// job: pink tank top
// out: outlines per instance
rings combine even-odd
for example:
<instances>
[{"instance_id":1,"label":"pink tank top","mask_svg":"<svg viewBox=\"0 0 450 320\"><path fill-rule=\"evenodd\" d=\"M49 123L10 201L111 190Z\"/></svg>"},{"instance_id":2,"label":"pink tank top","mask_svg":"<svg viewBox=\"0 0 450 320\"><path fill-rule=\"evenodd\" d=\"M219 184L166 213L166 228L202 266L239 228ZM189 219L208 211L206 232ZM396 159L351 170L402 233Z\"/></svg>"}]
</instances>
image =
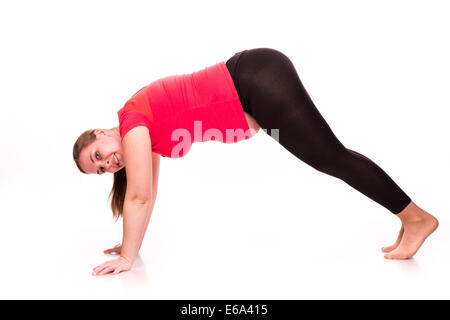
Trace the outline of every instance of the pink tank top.
<instances>
[{"instance_id":1,"label":"pink tank top","mask_svg":"<svg viewBox=\"0 0 450 320\"><path fill-rule=\"evenodd\" d=\"M189 74L168 76L153 82L135 93L118 112L120 133L122 140L128 131L137 126L143 125L147 127L150 133L152 147L152 151L166 157L177 158L187 155L193 142L216 140L225 143L234 143L251 137L249 129L239 97L230 74L224 62L220 62L214 65Z\"/></svg>"}]
</instances>

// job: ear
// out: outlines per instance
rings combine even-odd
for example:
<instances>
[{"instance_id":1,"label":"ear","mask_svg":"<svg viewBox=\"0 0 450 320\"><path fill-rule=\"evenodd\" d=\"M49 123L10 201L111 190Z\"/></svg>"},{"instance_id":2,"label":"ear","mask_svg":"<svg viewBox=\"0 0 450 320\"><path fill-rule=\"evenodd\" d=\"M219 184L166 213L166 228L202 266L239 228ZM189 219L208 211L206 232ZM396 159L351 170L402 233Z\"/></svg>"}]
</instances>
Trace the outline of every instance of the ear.
<instances>
[{"instance_id":1,"label":"ear","mask_svg":"<svg viewBox=\"0 0 450 320\"><path fill-rule=\"evenodd\" d=\"M94 133L96 136L96 137L100 136L98 135L101 134L105 135L105 131L102 129L96 129L95 128Z\"/></svg>"}]
</instances>

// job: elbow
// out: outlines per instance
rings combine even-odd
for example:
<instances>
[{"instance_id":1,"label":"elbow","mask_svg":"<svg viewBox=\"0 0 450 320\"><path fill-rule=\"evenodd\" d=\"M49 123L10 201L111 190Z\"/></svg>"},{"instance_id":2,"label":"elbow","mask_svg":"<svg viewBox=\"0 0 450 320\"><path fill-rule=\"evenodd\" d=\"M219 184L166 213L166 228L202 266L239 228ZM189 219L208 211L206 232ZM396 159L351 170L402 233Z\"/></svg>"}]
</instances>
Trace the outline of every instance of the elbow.
<instances>
[{"instance_id":1,"label":"elbow","mask_svg":"<svg viewBox=\"0 0 450 320\"><path fill-rule=\"evenodd\" d=\"M136 198L138 199L133 199L132 202L138 205L148 205L152 202L151 201L150 199L146 199Z\"/></svg>"},{"instance_id":2,"label":"elbow","mask_svg":"<svg viewBox=\"0 0 450 320\"><path fill-rule=\"evenodd\" d=\"M150 205L152 201L151 197L133 196L134 197L129 197L128 200L132 203L138 205Z\"/></svg>"}]
</instances>

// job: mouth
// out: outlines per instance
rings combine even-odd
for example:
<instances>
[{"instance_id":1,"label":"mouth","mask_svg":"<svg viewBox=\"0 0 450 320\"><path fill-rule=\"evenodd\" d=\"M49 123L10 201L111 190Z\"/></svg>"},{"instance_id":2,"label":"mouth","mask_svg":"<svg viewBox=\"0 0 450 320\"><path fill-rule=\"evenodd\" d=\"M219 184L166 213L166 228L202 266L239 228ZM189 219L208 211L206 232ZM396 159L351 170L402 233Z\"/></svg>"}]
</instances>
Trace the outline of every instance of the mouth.
<instances>
[{"instance_id":1,"label":"mouth","mask_svg":"<svg viewBox=\"0 0 450 320\"><path fill-rule=\"evenodd\" d=\"M113 155L116 167L120 167L120 163L115 153L113 154L115 155Z\"/></svg>"}]
</instances>

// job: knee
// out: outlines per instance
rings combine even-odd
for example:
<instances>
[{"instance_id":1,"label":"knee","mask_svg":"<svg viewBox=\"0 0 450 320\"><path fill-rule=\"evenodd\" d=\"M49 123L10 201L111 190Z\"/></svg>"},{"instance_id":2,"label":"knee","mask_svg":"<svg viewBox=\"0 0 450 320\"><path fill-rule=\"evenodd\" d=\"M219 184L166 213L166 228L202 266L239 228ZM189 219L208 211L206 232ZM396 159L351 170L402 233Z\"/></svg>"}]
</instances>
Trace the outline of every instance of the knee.
<instances>
[{"instance_id":1,"label":"knee","mask_svg":"<svg viewBox=\"0 0 450 320\"><path fill-rule=\"evenodd\" d=\"M352 156L349 151L350 150L344 149L346 150L341 150L337 152L332 153L320 154L320 156L316 157L311 165L312 167L321 172L334 176L338 178L342 178L346 171L346 166L350 157Z\"/></svg>"}]
</instances>

